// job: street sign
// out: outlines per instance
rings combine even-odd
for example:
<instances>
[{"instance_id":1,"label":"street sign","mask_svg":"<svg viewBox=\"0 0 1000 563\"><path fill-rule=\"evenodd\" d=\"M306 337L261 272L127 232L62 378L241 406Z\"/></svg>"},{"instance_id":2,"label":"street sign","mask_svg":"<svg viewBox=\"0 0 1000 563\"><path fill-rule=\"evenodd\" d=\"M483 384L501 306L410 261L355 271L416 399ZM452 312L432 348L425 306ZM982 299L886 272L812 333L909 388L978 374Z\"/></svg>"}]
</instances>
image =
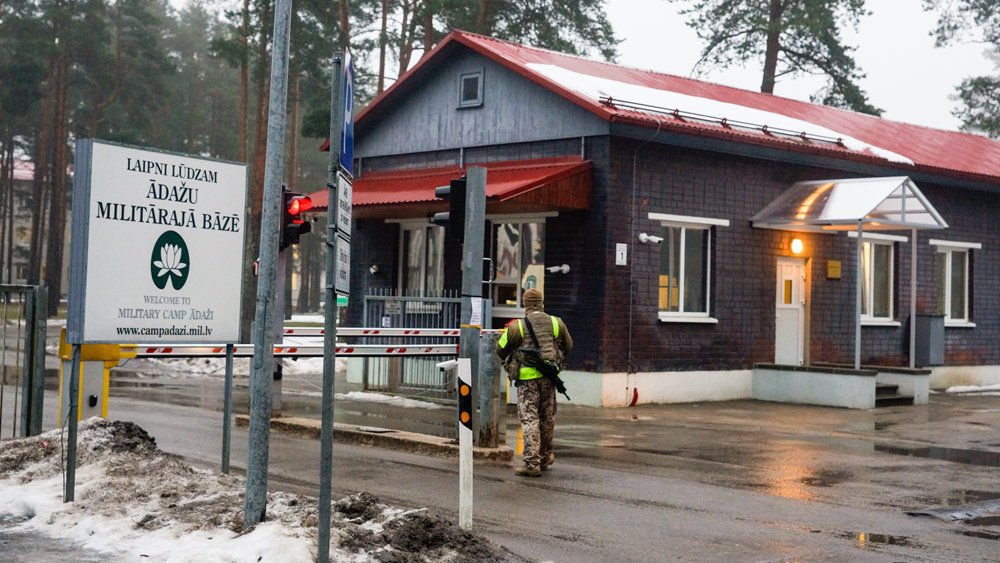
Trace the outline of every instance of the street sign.
<instances>
[{"instance_id":1,"label":"street sign","mask_svg":"<svg viewBox=\"0 0 1000 563\"><path fill-rule=\"evenodd\" d=\"M341 167L353 176L354 130L353 100L354 96L354 68L352 59L349 52L345 50L344 57L342 84L343 88L342 95L343 104L340 137L340 154L339 159Z\"/></svg>"},{"instance_id":2,"label":"street sign","mask_svg":"<svg viewBox=\"0 0 1000 563\"><path fill-rule=\"evenodd\" d=\"M352 197L353 191L351 178L343 173L339 173L338 178L337 201L336 215L337 221L337 228L342 237L350 243L352 220L351 214L352 212Z\"/></svg>"},{"instance_id":3,"label":"street sign","mask_svg":"<svg viewBox=\"0 0 1000 563\"><path fill-rule=\"evenodd\" d=\"M350 242L342 236L338 234L338 240L336 245L337 251L335 290L342 295L348 295L350 291Z\"/></svg>"},{"instance_id":4,"label":"street sign","mask_svg":"<svg viewBox=\"0 0 1000 563\"><path fill-rule=\"evenodd\" d=\"M79 139L77 145L67 341L71 343L154 343L166 341L189 343L225 343L238 341L245 224L247 165L92 139Z\"/></svg>"}]
</instances>

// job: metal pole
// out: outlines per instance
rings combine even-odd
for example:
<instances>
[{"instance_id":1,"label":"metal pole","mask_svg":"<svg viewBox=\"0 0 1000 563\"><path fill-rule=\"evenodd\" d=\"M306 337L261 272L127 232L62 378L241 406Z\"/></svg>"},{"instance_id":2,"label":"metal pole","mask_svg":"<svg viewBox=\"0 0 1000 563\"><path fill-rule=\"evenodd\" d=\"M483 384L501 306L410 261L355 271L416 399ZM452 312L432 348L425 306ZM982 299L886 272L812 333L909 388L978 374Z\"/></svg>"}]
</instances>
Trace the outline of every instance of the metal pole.
<instances>
[{"instance_id":1,"label":"metal pole","mask_svg":"<svg viewBox=\"0 0 1000 563\"><path fill-rule=\"evenodd\" d=\"M64 502L74 502L74 496L77 443L78 409L80 370L81 345L74 342L72 346L71 361L71 375L68 394L69 409L68 416L68 428L66 470L64 488Z\"/></svg>"},{"instance_id":2,"label":"metal pole","mask_svg":"<svg viewBox=\"0 0 1000 563\"><path fill-rule=\"evenodd\" d=\"M480 341L479 400L481 416L478 428L478 446L493 448L499 446L500 424L500 398L501 388L500 383L504 378L499 358L495 352L497 343L500 338L499 334L490 333L482 335Z\"/></svg>"},{"instance_id":3,"label":"metal pole","mask_svg":"<svg viewBox=\"0 0 1000 563\"><path fill-rule=\"evenodd\" d=\"M911 369L915 367L916 327L917 282L917 230L913 227L911 238L911 266L910 270L911 283L910 316L910 335L909 358L909 366Z\"/></svg>"},{"instance_id":4,"label":"metal pole","mask_svg":"<svg viewBox=\"0 0 1000 563\"><path fill-rule=\"evenodd\" d=\"M221 472L229 475L230 467L231 422L232 418L232 403L233 369L234 345L230 343L226 345L225 381L224 388L224 413L223 430L222 459Z\"/></svg>"},{"instance_id":5,"label":"metal pole","mask_svg":"<svg viewBox=\"0 0 1000 563\"><path fill-rule=\"evenodd\" d=\"M856 246L857 252L856 293L855 343L854 370L860 370L861 326L862 302L862 294L863 288L862 283L863 261L863 221L858 220L858 233Z\"/></svg>"},{"instance_id":6,"label":"metal pole","mask_svg":"<svg viewBox=\"0 0 1000 563\"><path fill-rule=\"evenodd\" d=\"M32 365L33 373L33 386L29 435L37 435L41 433L43 428L45 357L46 352L45 347L47 333L48 291L47 286L36 286L35 293L35 305L34 314L36 319L33 348L34 358Z\"/></svg>"},{"instance_id":7,"label":"metal pole","mask_svg":"<svg viewBox=\"0 0 1000 563\"><path fill-rule=\"evenodd\" d=\"M480 332L485 321L482 317L482 279L485 221L485 198L487 170L483 167L471 167L467 170L466 197L466 222L464 230L462 291L459 350L461 358L470 358L472 373L478 375L480 359L479 354L479 340ZM473 386L478 386L478 382L473 381Z\"/></svg>"},{"instance_id":8,"label":"metal pole","mask_svg":"<svg viewBox=\"0 0 1000 563\"><path fill-rule=\"evenodd\" d=\"M460 358L457 363L457 378L459 389L459 418L458 423L460 463L459 472L459 525L461 529L468 530L472 528L473 506L473 461L472 440L473 436L471 416L473 410L472 405L471 360L467 358Z\"/></svg>"},{"instance_id":9,"label":"metal pole","mask_svg":"<svg viewBox=\"0 0 1000 563\"><path fill-rule=\"evenodd\" d=\"M321 397L321 413L320 473L318 519L318 541L317 562L327 563L329 559L332 492L334 386L336 363L336 323L339 312L336 290L337 230L336 209L339 166L339 140L343 117L343 83L343 58L335 55L332 66L333 78L331 99L330 146L326 240L327 251L325 282L324 339L323 374Z\"/></svg>"},{"instance_id":10,"label":"metal pole","mask_svg":"<svg viewBox=\"0 0 1000 563\"><path fill-rule=\"evenodd\" d=\"M276 0L275 8L265 173L260 242L260 264L253 335L254 355L250 373L250 406L244 528L248 528L265 519L266 513L267 476L271 401L271 384L273 361L273 337L275 286L278 239L280 192L284 143L289 47L291 0Z\"/></svg>"}]
</instances>

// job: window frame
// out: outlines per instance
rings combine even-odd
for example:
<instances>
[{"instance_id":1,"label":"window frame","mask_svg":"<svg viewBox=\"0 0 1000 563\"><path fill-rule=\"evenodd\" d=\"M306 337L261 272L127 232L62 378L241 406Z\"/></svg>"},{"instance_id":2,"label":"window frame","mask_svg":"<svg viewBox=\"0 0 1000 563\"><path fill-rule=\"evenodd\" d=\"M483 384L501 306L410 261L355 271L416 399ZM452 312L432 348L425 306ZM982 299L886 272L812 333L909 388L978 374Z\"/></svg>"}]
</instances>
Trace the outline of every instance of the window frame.
<instances>
[{"instance_id":1,"label":"window frame","mask_svg":"<svg viewBox=\"0 0 1000 563\"><path fill-rule=\"evenodd\" d=\"M477 108L483 106L484 92L484 69L479 69L472 71L460 72L458 76L458 92L457 109ZM469 78L477 78L477 93L475 99L466 100L464 95L465 91L465 81Z\"/></svg>"},{"instance_id":2,"label":"window frame","mask_svg":"<svg viewBox=\"0 0 1000 563\"><path fill-rule=\"evenodd\" d=\"M545 231L547 236L547 219L558 216L558 212L545 212L547 213L524 215L490 215L486 217L488 225L488 247L487 251L491 262L486 266L491 270L485 273L492 281L495 265L496 238L495 233L497 224L515 224L522 225L528 223L540 223ZM515 305L502 305L497 302L493 302L493 316L503 318L516 318L523 317L525 310L521 301L521 288L518 282L515 300ZM494 283L489 284L489 298L494 299ZM519 276L524 276L524 264L519 264ZM546 273L543 260L543 271L542 287L544 288L544 277ZM547 238L543 239L543 255L547 245Z\"/></svg>"},{"instance_id":3,"label":"window frame","mask_svg":"<svg viewBox=\"0 0 1000 563\"><path fill-rule=\"evenodd\" d=\"M876 317L871 312L874 308L874 301L869 298L861 315L861 323L865 326L902 326L896 318L897 311L896 302L898 289L896 283L896 265L897 259L896 242L902 243L909 242L909 238L904 236L872 233L862 233L862 244L889 246L890 250L889 269L888 275L889 283L888 301L889 317ZM873 280L864 280L864 291L869 295L873 295L874 291ZM855 231L848 231L848 237L856 239L859 234ZM874 261L874 253L869 255ZM874 271L873 266L868 267Z\"/></svg>"},{"instance_id":4,"label":"window frame","mask_svg":"<svg viewBox=\"0 0 1000 563\"><path fill-rule=\"evenodd\" d=\"M699 230L706 231L707 239L704 260L705 290L705 312L688 312L683 310L686 275L686 260L679 260L679 291L678 300L680 311L668 311L660 309L658 293L660 288L659 281L663 266L663 260L661 256L657 274L656 286L657 290L657 314L659 322L668 323L719 323L712 315L712 277L713 264L712 259L714 239L714 227L730 227L730 220L723 219L649 212L648 218L657 222L660 228L681 228L680 248L682 249L682 259L688 230Z\"/></svg>"},{"instance_id":5,"label":"window frame","mask_svg":"<svg viewBox=\"0 0 1000 563\"><path fill-rule=\"evenodd\" d=\"M972 277L971 261L972 257L972 250L979 250L983 247L981 243L954 241L931 239L928 243L935 247L935 253L945 255L945 271L943 275L944 287L938 287L939 291L943 293L943 302L939 303L939 310L943 310L944 318L945 327L957 327L972 328L976 326L972 319L972 303L971 299ZM952 304L952 289L951 285L953 273L953 256L956 252L964 255L964 287L963 300L964 318L955 318L951 316Z\"/></svg>"},{"instance_id":6,"label":"window frame","mask_svg":"<svg viewBox=\"0 0 1000 563\"><path fill-rule=\"evenodd\" d=\"M440 254L438 258L443 263L444 255L444 227L430 224L425 221L413 220L398 222L400 230L398 242L399 246L397 276L396 287L405 293L408 291L405 285L407 273L407 247L406 243L407 231L424 230L423 255L420 262L420 296L439 296L444 294L444 279L442 271L441 282L442 287L430 294L427 286L431 236L428 236L431 229L440 229Z\"/></svg>"}]
</instances>

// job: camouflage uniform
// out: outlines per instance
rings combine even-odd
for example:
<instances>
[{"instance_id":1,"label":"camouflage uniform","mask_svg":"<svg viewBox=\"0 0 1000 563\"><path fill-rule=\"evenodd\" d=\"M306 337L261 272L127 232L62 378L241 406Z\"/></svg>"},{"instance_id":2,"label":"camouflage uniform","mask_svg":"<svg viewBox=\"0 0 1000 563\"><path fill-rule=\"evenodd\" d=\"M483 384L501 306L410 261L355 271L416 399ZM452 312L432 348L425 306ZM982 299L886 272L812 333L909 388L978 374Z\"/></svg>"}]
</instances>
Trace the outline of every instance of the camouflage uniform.
<instances>
[{"instance_id":1,"label":"camouflage uniform","mask_svg":"<svg viewBox=\"0 0 1000 563\"><path fill-rule=\"evenodd\" d=\"M541 468L542 463L550 458L553 448L554 417L557 411L556 392L553 383L546 378L522 381L517 385L518 415L522 426L524 465L529 468Z\"/></svg>"},{"instance_id":2,"label":"camouflage uniform","mask_svg":"<svg viewBox=\"0 0 1000 563\"><path fill-rule=\"evenodd\" d=\"M523 323L513 321L507 325L496 350L503 362L510 378L517 381L518 415L522 426L524 466L533 477L551 464L554 417L556 413L556 390L552 382L542 376L533 368L522 365L521 354L517 352L523 347L534 347L534 342ZM525 320L531 323L543 358L554 361L562 368L565 357L573 349L573 342L569 332L562 320L548 315L543 311L541 291L529 289L522 297L526 310Z\"/></svg>"}]
</instances>

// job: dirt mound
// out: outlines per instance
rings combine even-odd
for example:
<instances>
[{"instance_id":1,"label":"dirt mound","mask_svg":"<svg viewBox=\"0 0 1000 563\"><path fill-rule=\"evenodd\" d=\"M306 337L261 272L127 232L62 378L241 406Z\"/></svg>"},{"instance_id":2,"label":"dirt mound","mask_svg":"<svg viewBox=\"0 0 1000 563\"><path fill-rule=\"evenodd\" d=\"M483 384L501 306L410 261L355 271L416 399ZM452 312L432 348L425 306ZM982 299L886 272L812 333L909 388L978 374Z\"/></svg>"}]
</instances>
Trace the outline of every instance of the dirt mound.
<instances>
[{"instance_id":1,"label":"dirt mound","mask_svg":"<svg viewBox=\"0 0 1000 563\"><path fill-rule=\"evenodd\" d=\"M119 522L115 542L128 552L132 544L142 557L156 557L144 543L144 534L168 534L183 538L195 532L216 537L247 538L259 527L243 530L245 479L194 468L158 449L152 436L133 423L94 418L80 423L78 431L76 487L75 500L45 515L28 506L21 513L9 514L8 522L21 523L41 518L49 529L75 529L79 520L98 517L107 522ZM331 558L358 561L411 562L436 561L519 561L523 560L481 536L462 530L446 519L422 509L407 510L387 505L371 494L361 493L336 501L331 516ZM65 433L56 430L31 438L0 441L0 477L4 486L27 487L47 482L58 483L64 471ZM318 528L318 500L312 497L278 492L268 494L266 527L272 531L277 524L283 537L295 540L315 557Z\"/></svg>"}]
</instances>

